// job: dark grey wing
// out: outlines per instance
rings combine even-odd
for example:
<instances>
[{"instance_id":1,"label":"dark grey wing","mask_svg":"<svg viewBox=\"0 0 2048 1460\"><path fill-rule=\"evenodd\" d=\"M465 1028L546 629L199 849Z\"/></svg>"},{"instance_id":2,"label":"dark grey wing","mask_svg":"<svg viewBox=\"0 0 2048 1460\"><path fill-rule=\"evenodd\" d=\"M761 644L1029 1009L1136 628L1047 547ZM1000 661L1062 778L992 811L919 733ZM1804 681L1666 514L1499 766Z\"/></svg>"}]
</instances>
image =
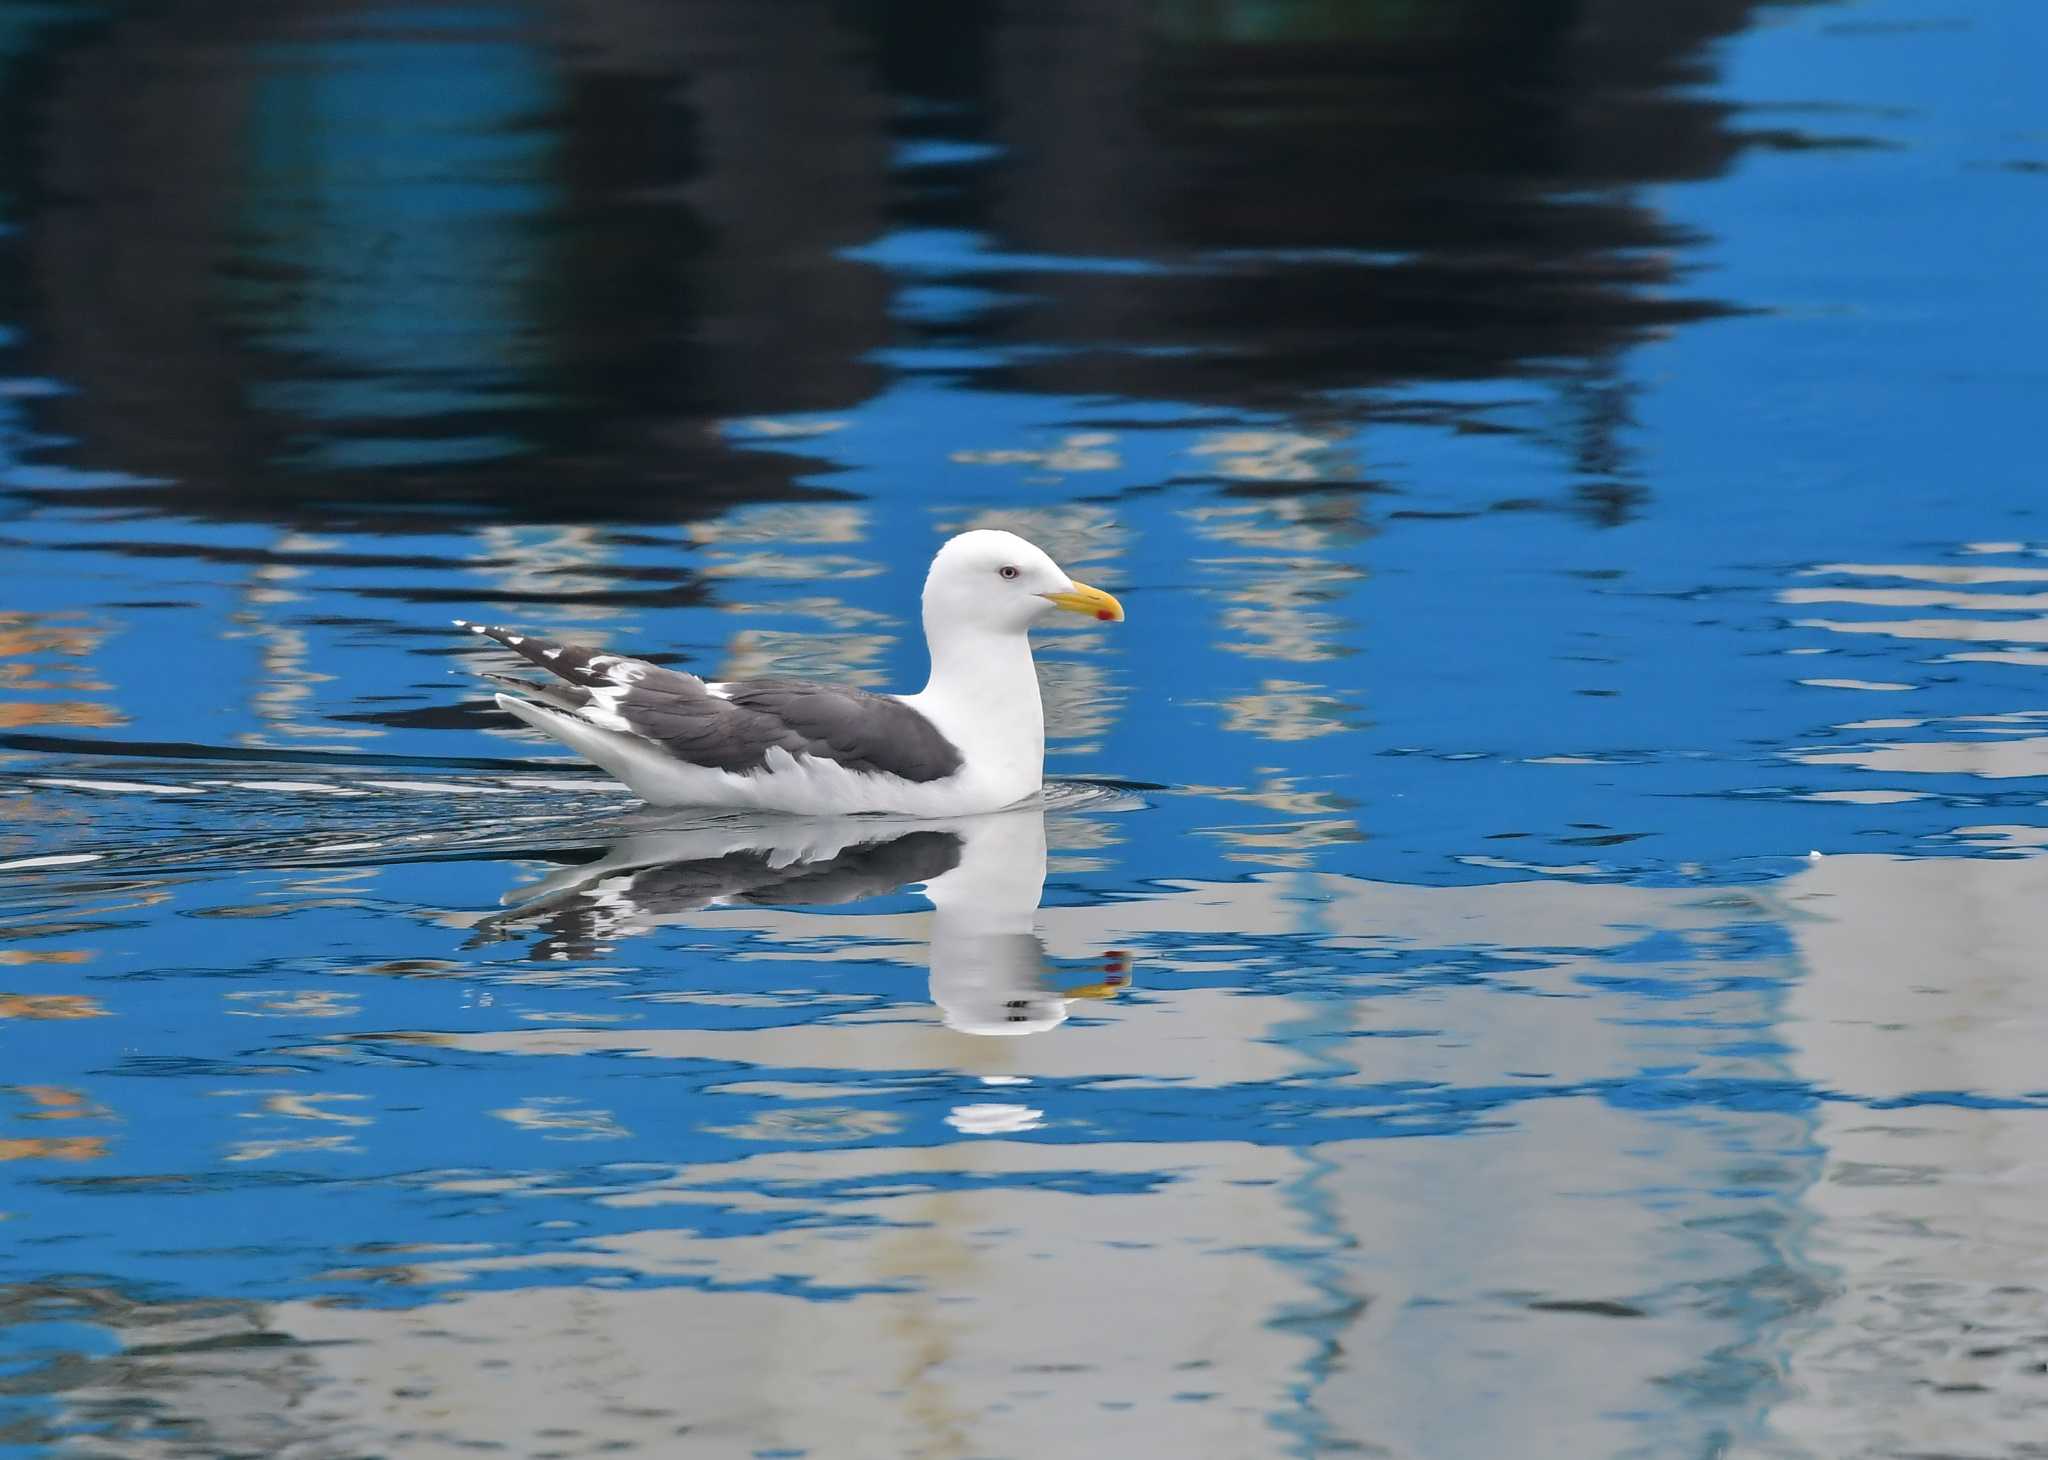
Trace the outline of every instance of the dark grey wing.
<instances>
[{"instance_id":1,"label":"dark grey wing","mask_svg":"<svg viewBox=\"0 0 2048 1460\"><path fill-rule=\"evenodd\" d=\"M929 882L958 866L964 841L957 833L937 831L913 831L886 841L850 847L829 860L786 867L779 882L747 890L735 900L770 905L835 905L887 894L912 883Z\"/></svg>"},{"instance_id":2,"label":"dark grey wing","mask_svg":"<svg viewBox=\"0 0 2048 1460\"><path fill-rule=\"evenodd\" d=\"M929 882L958 865L963 840L952 832L916 831L886 840L855 845L824 861L781 863L771 848L735 851L716 858L662 863L636 870L623 890L613 885L602 862L592 866L593 880L489 919L472 940L472 947L500 941L529 926L542 935L531 956L546 959L587 959L606 951L615 939L637 932L633 919L687 913L721 899L757 905L829 905L885 894L911 883Z\"/></svg>"},{"instance_id":3,"label":"dark grey wing","mask_svg":"<svg viewBox=\"0 0 2048 1460\"><path fill-rule=\"evenodd\" d=\"M742 681L712 688L698 677L633 658L459 620L457 625L496 641L558 678L544 684L492 675L550 705L604 728L639 736L684 762L734 772L761 770L771 749L832 760L850 769L888 774L919 782L940 779L960 769L960 752L926 718L898 700L862 691L795 680Z\"/></svg>"},{"instance_id":4,"label":"dark grey wing","mask_svg":"<svg viewBox=\"0 0 2048 1460\"><path fill-rule=\"evenodd\" d=\"M801 739L805 753L835 761L852 769L893 775L912 782L928 782L952 775L962 767L961 753L927 718L901 700L856 689L798 680L770 679L735 682L722 686L734 706L768 716Z\"/></svg>"}]
</instances>

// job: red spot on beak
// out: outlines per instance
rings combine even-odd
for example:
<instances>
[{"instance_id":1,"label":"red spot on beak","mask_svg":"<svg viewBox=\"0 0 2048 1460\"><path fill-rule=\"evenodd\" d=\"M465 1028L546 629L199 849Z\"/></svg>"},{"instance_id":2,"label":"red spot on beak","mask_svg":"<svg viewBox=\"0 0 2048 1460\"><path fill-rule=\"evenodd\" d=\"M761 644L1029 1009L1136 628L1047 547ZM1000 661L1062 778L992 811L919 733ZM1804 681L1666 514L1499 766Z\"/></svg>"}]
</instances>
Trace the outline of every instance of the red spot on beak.
<instances>
[{"instance_id":1,"label":"red spot on beak","mask_svg":"<svg viewBox=\"0 0 2048 1460\"><path fill-rule=\"evenodd\" d=\"M1113 621L1114 616L1109 610L1098 610L1095 616L1100 621Z\"/></svg>"}]
</instances>

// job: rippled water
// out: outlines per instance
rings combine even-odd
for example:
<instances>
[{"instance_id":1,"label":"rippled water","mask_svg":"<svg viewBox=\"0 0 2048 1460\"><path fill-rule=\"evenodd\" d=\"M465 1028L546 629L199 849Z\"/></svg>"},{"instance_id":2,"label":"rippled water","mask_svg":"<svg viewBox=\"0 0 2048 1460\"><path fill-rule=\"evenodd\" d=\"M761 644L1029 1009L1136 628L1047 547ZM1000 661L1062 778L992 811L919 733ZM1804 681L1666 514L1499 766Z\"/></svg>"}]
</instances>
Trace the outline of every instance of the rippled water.
<instances>
[{"instance_id":1,"label":"rippled water","mask_svg":"<svg viewBox=\"0 0 2048 1460\"><path fill-rule=\"evenodd\" d=\"M2029 1457L2048 1434L2048 860L2048 532L2038 474L2048 11L2022 1L1174 5L116 4L0 4L0 1448L1 1456L1408 1456ZM1045 806L955 823L756 821L650 810L494 711L471 672L498 662L446 620L477 613L710 671L918 682L915 593L935 542L970 523L1016 525L1127 603L1129 622L1041 636L1052 753Z\"/></svg>"}]
</instances>

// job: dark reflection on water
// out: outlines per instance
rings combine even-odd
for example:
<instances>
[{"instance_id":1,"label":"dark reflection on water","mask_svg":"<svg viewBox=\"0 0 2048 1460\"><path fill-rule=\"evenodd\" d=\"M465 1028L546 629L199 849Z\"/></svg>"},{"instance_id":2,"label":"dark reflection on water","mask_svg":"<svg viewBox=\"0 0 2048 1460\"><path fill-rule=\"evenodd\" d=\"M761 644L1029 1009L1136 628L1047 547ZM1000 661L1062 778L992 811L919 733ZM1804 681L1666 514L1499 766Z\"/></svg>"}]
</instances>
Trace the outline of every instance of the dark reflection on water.
<instances>
[{"instance_id":1,"label":"dark reflection on water","mask_svg":"<svg viewBox=\"0 0 2048 1460\"><path fill-rule=\"evenodd\" d=\"M1746 145L1726 104L1688 93L1706 44L1743 28L1754 3L1526 3L1027 7L602 3L425 9L327 2L286 6L112 6L59 25L9 65L0 187L29 202L11 247L19 368L68 386L37 410L45 461L87 473L35 491L262 519L397 529L474 511L517 520L674 520L736 502L829 495L800 458L725 449L728 417L845 411L884 387L888 350L953 352L990 387L1330 412L1325 395L1394 382L1536 374L1559 382L1558 436L1588 502L1616 514L1641 486L1617 434L1629 415L1615 353L1655 331L1722 308L1683 287L1673 251L1686 237L1640 199L1644 185L1720 172Z\"/></svg>"}]
</instances>

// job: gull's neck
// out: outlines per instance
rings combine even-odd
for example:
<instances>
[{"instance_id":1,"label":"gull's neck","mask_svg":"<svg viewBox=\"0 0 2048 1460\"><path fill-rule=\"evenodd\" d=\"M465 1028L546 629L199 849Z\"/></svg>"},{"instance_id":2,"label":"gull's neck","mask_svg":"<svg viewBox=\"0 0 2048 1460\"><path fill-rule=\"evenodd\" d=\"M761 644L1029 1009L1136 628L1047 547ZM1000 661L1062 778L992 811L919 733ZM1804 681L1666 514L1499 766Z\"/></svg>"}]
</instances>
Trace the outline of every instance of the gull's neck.
<instances>
[{"instance_id":1,"label":"gull's neck","mask_svg":"<svg viewBox=\"0 0 2048 1460\"><path fill-rule=\"evenodd\" d=\"M924 625L931 662L930 679L921 694L908 697L958 748L978 776L1015 789L1005 800L1019 798L1039 790L1043 773L1044 734L1042 706L1030 643L1026 632L989 629L940 618L928 606Z\"/></svg>"}]
</instances>

